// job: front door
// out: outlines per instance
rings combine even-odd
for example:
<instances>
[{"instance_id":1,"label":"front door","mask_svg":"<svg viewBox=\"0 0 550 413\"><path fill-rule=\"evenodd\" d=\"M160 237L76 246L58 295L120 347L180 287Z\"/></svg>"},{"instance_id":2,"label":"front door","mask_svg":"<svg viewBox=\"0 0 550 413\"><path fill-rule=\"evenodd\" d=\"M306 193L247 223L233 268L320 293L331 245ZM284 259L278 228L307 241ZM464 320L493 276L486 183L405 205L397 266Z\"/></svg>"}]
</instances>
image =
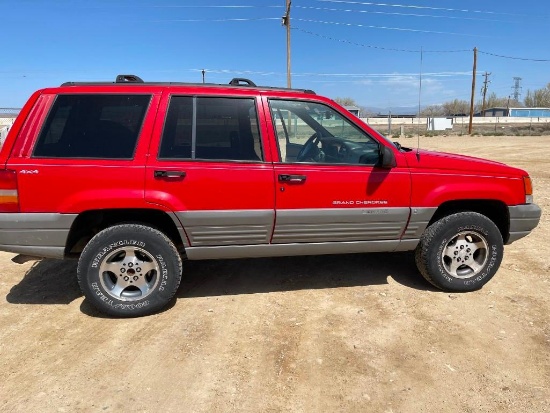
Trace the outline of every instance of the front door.
<instances>
[{"instance_id":1,"label":"front door","mask_svg":"<svg viewBox=\"0 0 550 413\"><path fill-rule=\"evenodd\" d=\"M384 169L377 166L380 156L380 143L326 104L308 101L270 99L269 104L279 149L280 162L275 164L276 192L276 222L272 243L368 242L372 245L378 242L382 247L378 250L389 250L394 243L396 247L408 221L410 210L410 176L407 168L398 161L398 165L391 169Z\"/></svg>"}]
</instances>

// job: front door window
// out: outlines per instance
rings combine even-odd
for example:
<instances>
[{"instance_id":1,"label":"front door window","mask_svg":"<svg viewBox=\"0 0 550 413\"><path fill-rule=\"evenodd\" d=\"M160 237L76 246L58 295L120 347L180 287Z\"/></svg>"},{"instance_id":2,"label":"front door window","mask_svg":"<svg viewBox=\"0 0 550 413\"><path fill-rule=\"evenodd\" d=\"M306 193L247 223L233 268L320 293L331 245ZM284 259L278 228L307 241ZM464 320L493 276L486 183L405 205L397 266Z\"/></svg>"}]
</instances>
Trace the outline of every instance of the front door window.
<instances>
[{"instance_id":1,"label":"front door window","mask_svg":"<svg viewBox=\"0 0 550 413\"><path fill-rule=\"evenodd\" d=\"M292 163L299 162L329 164L376 165L379 161L379 144L373 139L333 109L323 104L303 101L288 101L271 99L270 106L277 136L280 158L283 163Z\"/></svg>"}]
</instances>

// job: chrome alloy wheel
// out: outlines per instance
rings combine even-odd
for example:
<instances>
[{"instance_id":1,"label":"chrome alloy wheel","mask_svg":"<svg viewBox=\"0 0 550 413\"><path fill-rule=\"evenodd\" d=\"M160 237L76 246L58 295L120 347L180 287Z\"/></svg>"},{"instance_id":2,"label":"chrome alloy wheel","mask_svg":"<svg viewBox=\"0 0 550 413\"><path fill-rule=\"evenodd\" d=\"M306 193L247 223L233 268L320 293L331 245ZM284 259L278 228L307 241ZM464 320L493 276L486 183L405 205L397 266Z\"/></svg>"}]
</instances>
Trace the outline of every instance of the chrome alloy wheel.
<instances>
[{"instance_id":1,"label":"chrome alloy wheel","mask_svg":"<svg viewBox=\"0 0 550 413\"><path fill-rule=\"evenodd\" d=\"M100 281L107 293L117 299L127 301L133 301L142 299L151 293L155 288L159 281L160 268L157 262L151 254L141 248L126 246L114 250L105 257L102 262L99 269Z\"/></svg>"},{"instance_id":2,"label":"chrome alloy wheel","mask_svg":"<svg viewBox=\"0 0 550 413\"><path fill-rule=\"evenodd\" d=\"M462 279L470 278L476 276L485 266L487 262L489 254L489 249L487 240L480 233L468 231L463 231L454 236L446 245L443 250L441 257L444 268L452 277Z\"/></svg>"}]
</instances>

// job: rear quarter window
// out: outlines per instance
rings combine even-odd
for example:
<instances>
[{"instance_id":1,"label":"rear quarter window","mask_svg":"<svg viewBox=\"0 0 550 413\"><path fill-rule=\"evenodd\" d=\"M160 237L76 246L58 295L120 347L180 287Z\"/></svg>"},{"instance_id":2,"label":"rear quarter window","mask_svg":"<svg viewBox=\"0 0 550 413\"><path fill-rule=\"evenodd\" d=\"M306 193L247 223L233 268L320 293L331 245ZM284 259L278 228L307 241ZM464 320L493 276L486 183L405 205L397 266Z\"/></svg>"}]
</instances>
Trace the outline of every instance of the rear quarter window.
<instances>
[{"instance_id":1,"label":"rear quarter window","mask_svg":"<svg viewBox=\"0 0 550 413\"><path fill-rule=\"evenodd\" d=\"M110 95L106 94L84 95L74 95L59 95L53 105L42 129L33 152L33 157L61 158L95 158L118 159L132 159L145 114L151 99L151 95Z\"/></svg>"}]
</instances>

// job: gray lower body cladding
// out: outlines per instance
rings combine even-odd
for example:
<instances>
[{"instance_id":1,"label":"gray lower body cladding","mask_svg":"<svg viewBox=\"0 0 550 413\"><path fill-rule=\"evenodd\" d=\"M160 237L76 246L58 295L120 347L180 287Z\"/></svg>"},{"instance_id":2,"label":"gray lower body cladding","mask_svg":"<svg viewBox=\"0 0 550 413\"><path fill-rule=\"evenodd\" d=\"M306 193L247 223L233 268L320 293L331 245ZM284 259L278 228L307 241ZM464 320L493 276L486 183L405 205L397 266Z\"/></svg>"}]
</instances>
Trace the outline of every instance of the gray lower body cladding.
<instances>
[{"instance_id":1,"label":"gray lower body cladding","mask_svg":"<svg viewBox=\"0 0 550 413\"><path fill-rule=\"evenodd\" d=\"M257 210L249 211L239 210L178 212L173 219L184 239L190 239L185 244L188 259L240 258L249 257L399 251L413 250L437 208L339 208L333 209L278 210L276 218L274 210ZM0 250L27 255L52 258L63 258L68 234L77 214L33 213L0 213ZM510 229L508 244L529 234L540 223L541 209L535 203L509 207Z\"/></svg>"},{"instance_id":2,"label":"gray lower body cladding","mask_svg":"<svg viewBox=\"0 0 550 413\"><path fill-rule=\"evenodd\" d=\"M48 258L63 258L67 239L71 226L77 215L73 214L37 213L0 213L0 250L15 253Z\"/></svg>"},{"instance_id":3,"label":"gray lower body cladding","mask_svg":"<svg viewBox=\"0 0 550 413\"><path fill-rule=\"evenodd\" d=\"M186 247L186 252L189 259L210 259L329 254L400 251L413 250L416 246L422 233L437 208L417 208L412 211L406 207L401 208L354 208L277 210L276 219L274 210L238 211L209 211L181 212L176 214L181 221L191 245Z\"/></svg>"}]
</instances>

